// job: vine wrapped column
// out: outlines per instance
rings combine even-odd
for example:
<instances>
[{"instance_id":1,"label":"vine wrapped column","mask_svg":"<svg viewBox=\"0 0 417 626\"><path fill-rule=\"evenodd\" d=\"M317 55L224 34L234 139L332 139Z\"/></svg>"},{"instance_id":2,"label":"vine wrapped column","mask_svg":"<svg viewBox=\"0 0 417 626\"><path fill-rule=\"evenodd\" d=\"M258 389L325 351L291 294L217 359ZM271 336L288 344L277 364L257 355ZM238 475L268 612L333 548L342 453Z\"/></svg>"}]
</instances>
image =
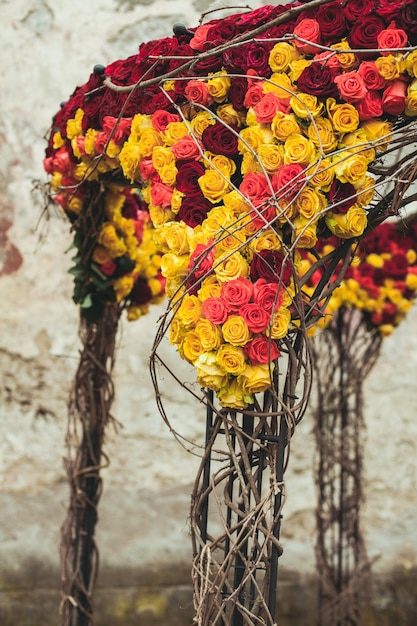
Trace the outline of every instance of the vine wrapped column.
<instances>
[{"instance_id":1,"label":"vine wrapped column","mask_svg":"<svg viewBox=\"0 0 417 626\"><path fill-rule=\"evenodd\" d=\"M318 486L316 559L319 578L318 599L319 603L318 624L322 626L356 626L360 624L364 606L369 597L369 579L370 569L360 519L361 506L363 498L362 485L363 449L365 430L363 411L363 383L379 356L382 338L377 328L370 331L362 314L356 309L339 309L329 327L313 340L313 346L315 379L318 397L315 418L315 432L317 447L316 481Z\"/></svg>"}]
</instances>

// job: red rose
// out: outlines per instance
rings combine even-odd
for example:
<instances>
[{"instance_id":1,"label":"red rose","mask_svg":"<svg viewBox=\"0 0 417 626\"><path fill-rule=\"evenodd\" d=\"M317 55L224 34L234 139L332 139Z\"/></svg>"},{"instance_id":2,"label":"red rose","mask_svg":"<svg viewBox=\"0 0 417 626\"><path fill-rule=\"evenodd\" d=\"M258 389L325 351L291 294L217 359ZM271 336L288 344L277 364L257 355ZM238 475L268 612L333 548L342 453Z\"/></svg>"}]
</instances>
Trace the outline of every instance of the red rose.
<instances>
[{"instance_id":1,"label":"red rose","mask_svg":"<svg viewBox=\"0 0 417 626\"><path fill-rule=\"evenodd\" d=\"M285 113L289 113L290 109L290 98L281 98L272 92L268 92L267 94L263 95L262 99L253 107L256 117L257 122L260 124L266 124L271 122L277 111Z\"/></svg>"},{"instance_id":2,"label":"red rose","mask_svg":"<svg viewBox=\"0 0 417 626\"><path fill-rule=\"evenodd\" d=\"M197 139L191 136L186 135L177 141L171 148L171 150L175 157L177 161L196 160L201 159L201 149L200 144Z\"/></svg>"},{"instance_id":3,"label":"red rose","mask_svg":"<svg viewBox=\"0 0 417 626\"><path fill-rule=\"evenodd\" d=\"M229 98L230 102L234 108L238 111L242 111L244 108L244 103L245 95L248 89L248 82L246 78L242 77L243 78L234 78L232 81L231 86L229 90Z\"/></svg>"},{"instance_id":4,"label":"red rose","mask_svg":"<svg viewBox=\"0 0 417 626\"><path fill-rule=\"evenodd\" d=\"M271 184L276 195L280 198L284 196L288 199L292 199L305 184L305 170L301 164L296 163L281 166L278 170L277 173L272 176Z\"/></svg>"},{"instance_id":5,"label":"red rose","mask_svg":"<svg viewBox=\"0 0 417 626\"><path fill-rule=\"evenodd\" d=\"M304 69L298 79L297 84L300 91L316 96L320 99L323 100L329 97L337 95L337 88L333 78L333 74L330 69L318 63L314 63Z\"/></svg>"},{"instance_id":6,"label":"red rose","mask_svg":"<svg viewBox=\"0 0 417 626\"><path fill-rule=\"evenodd\" d=\"M247 63L246 60L247 56L246 52L247 46L242 45L240 46L233 47L227 50L223 54L223 63L226 71L231 73L238 72L244 72L247 67Z\"/></svg>"},{"instance_id":7,"label":"red rose","mask_svg":"<svg viewBox=\"0 0 417 626\"><path fill-rule=\"evenodd\" d=\"M382 89L386 86L386 81L380 74L374 61L368 60L370 61L364 61L360 64L358 69L358 73L362 78L368 90L377 90Z\"/></svg>"},{"instance_id":8,"label":"red rose","mask_svg":"<svg viewBox=\"0 0 417 626\"><path fill-rule=\"evenodd\" d=\"M273 45L268 42L263 43L261 42L253 42L247 46L246 66L246 70L250 68L255 70L259 76L270 77L272 73L272 71L269 65L269 55Z\"/></svg>"},{"instance_id":9,"label":"red rose","mask_svg":"<svg viewBox=\"0 0 417 626\"><path fill-rule=\"evenodd\" d=\"M365 17L354 24L347 37L349 45L353 49L364 49L369 50L376 49L378 45L377 39L380 32L385 29L385 24L383 20L377 16L371 15ZM359 52L355 54L360 58L368 56L368 52Z\"/></svg>"},{"instance_id":10,"label":"red rose","mask_svg":"<svg viewBox=\"0 0 417 626\"><path fill-rule=\"evenodd\" d=\"M225 302L220 298L210 297L203 301L202 305L202 309L204 317L212 322L212 323L220 325L224 323L228 316L228 309Z\"/></svg>"},{"instance_id":11,"label":"red rose","mask_svg":"<svg viewBox=\"0 0 417 626\"><path fill-rule=\"evenodd\" d=\"M190 257L188 268L189 271L195 279L201 278L201 277L206 275L212 268L215 255L215 250L212 239L208 244L198 244Z\"/></svg>"},{"instance_id":12,"label":"red rose","mask_svg":"<svg viewBox=\"0 0 417 626\"><path fill-rule=\"evenodd\" d=\"M261 81L256 81L254 85L250 86L246 93L244 100L244 104L246 108L252 108L256 106L262 99L264 95L263 91L263 87Z\"/></svg>"},{"instance_id":13,"label":"red rose","mask_svg":"<svg viewBox=\"0 0 417 626\"><path fill-rule=\"evenodd\" d=\"M243 317L250 331L254 333L261 333L267 328L271 321L271 317L270 314L255 303L248 303L241 307L239 314Z\"/></svg>"},{"instance_id":14,"label":"red rose","mask_svg":"<svg viewBox=\"0 0 417 626\"><path fill-rule=\"evenodd\" d=\"M111 133L111 140L118 145L122 145L128 136L130 132L132 118L123 118L119 119L113 116L105 116L103 120L103 130L105 134L109 137Z\"/></svg>"},{"instance_id":15,"label":"red rose","mask_svg":"<svg viewBox=\"0 0 417 626\"><path fill-rule=\"evenodd\" d=\"M116 61L108 65L105 69L105 76L111 78L112 82L120 85L129 84L132 72L132 70L136 63L137 59L137 55L132 55L126 59Z\"/></svg>"},{"instance_id":16,"label":"red rose","mask_svg":"<svg viewBox=\"0 0 417 626\"><path fill-rule=\"evenodd\" d=\"M254 302L266 311L270 313L279 309L282 302L282 291L278 289L277 283L268 282L264 279L261 278L256 281L254 285Z\"/></svg>"},{"instance_id":17,"label":"red rose","mask_svg":"<svg viewBox=\"0 0 417 626\"><path fill-rule=\"evenodd\" d=\"M137 306L147 304L152 298L152 292L149 285L147 280L143 278L138 278L133 287L129 295L129 303L133 304Z\"/></svg>"},{"instance_id":18,"label":"red rose","mask_svg":"<svg viewBox=\"0 0 417 626\"><path fill-rule=\"evenodd\" d=\"M222 299L227 303L227 306L230 311L237 311L244 305L250 302L253 292L253 283L248 279L240 276L239 278L223 283L221 294Z\"/></svg>"},{"instance_id":19,"label":"red rose","mask_svg":"<svg viewBox=\"0 0 417 626\"><path fill-rule=\"evenodd\" d=\"M157 177L157 174L153 164L153 161L151 157L141 160L139 165L139 169L141 174L142 179L146 181L151 180Z\"/></svg>"},{"instance_id":20,"label":"red rose","mask_svg":"<svg viewBox=\"0 0 417 626\"><path fill-rule=\"evenodd\" d=\"M184 93L188 101L206 106L208 106L213 103L214 99L210 96L207 85L204 81L200 80L191 80L187 82L184 91Z\"/></svg>"},{"instance_id":21,"label":"red rose","mask_svg":"<svg viewBox=\"0 0 417 626\"><path fill-rule=\"evenodd\" d=\"M346 19L341 5L337 2L332 2L328 4L320 6L316 15L316 18L319 25L321 35L326 43L331 43L340 40L344 35L346 28Z\"/></svg>"},{"instance_id":22,"label":"red rose","mask_svg":"<svg viewBox=\"0 0 417 626\"><path fill-rule=\"evenodd\" d=\"M209 211L212 207L211 202L202 196L191 196L183 198L180 208L176 216L176 220L185 222L190 227L194 228L205 220Z\"/></svg>"},{"instance_id":23,"label":"red rose","mask_svg":"<svg viewBox=\"0 0 417 626\"><path fill-rule=\"evenodd\" d=\"M348 103L354 103L360 101L366 96L367 88L361 76L355 71L348 72L345 72L337 76L335 76L334 81L336 83L340 98Z\"/></svg>"},{"instance_id":24,"label":"red rose","mask_svg":"<svg viewBox=\"0 0 417 626\"><path fill-rule=\"evenodd\" d=\"M155 129L159 132L165 132L167 127L169 123L174 122L180 121L180 116L177 114L171 113L163 109L157 109L152 115L152 123Z\"/></svg>"},{"instance_id":25,"label":"red rose","mask_svg":"<svg viewBox=\"0 0 417 626\"><path fill-rule=\"evenodd\" d=\"M267 364L279 358L280 352L275 341L262 336L254 339L244 347L245 354L246 354L253 365L262 364Z\"/></svg>"},{"instance_id":26,"label":"red rose","mask_svg":"<svg viewBox=\"0 0 417 626\"><path fill-rule=\"evenodd\" d=\"M250 213L252 223L254 224L257 229L261 229L263 227L267 224L272 224L275 220L277 216L277 212L276 208L274 204L264 200L264 204L257 205L255 201L256 210L252 210Z\"/></svg>"},{"instance_id":27,"label":"red rose","mask_svg":"<svg viewBox=\"0 0 417 626\"><path fill-rule=\"evenodd\" d=\"M208 33L212 27L209 23L204 25L201 25L196 29L192 38L189 43L192 49L201 52L207 49L206 43L207 39Z\"/></svg>"},{"instance_id":28,"label":"red rose","mask_svg":"<svg viewBox=\"0 0 417 626\"><path fill-rule=\"evenodd\" d=\"M403 3L399 0L399 4L401 7L400 11L396 19L398 26L402 27L407 33L411 45L417 45L417 5L414 0L405 0Z\"/></svg>"},{"instance_id":29,"label":"red rose","mask_svg":"<svg viewBox=\"0 0 417 626\"><path fill-rule=\"evenodd\" d=\"M357 194L353 185L349 183L342 183L336 179L334 179L329 190L329 199L331 203L331 211L336 214L345 214L351 206L355 203Z\"/></svg>"},{"instance_id":30,"label":"red rose","mask_svg":"<svg viewBox=\"0 0 417 626\"><path fill-rule=\"evenodd\" d=\"M398 116L404 112L407 92L407 87L405 82L399 78L390 82L382 95L382 107L385 112L391 115Z\"/></svg>"},{"instance_id":31,"label":"red rose","mask_svg":"<svg viewBox=\"0 0 417 626\"><path fill-rule=\"evenodd\" d=\"M107 276L112 276L114 273L116 269L116 265L113 261L109 260L99 266L102 273Z\"/></svg>"},{"instance_id":32,"label":"red rose","mask_svg":"<svg viewBox=\"0 0 417 626\"><path fill-rule=\"evenodd\" d=\"M218 72L222 67L222 55L215 55L213 54L201 60L197 60L194 66L194 70L197 75L205 76L212 72ZM177 81L181 83L183 81Z\"/></svg>"},{"instance_id":33,"label":"red rose","mask_svg":"<svg viewBox=\"0 0 417 626\"><path fill-rule=\"evenodd\" d=\"M216 123L205 128L202 134L202 142L206 150L216 154L220 154L225 156L232 157L236 155L238 151L238 138L237 133L232 132L232 127L228 127L224 124L220 122L216 122Z\"/></svg>"},{"instance_id":34,"label":"red rose","mask_svg":"<svg viewBox=\"0 0 417 626\"><path fill-rule=\"evenodd\" d=\"M202 163L195 161L190 162L187 162L180 165L176 179L176 188L181 192L189 196L201 196L201 190L197 180L205 173L205 169Z\"/></svg>"},{"instance_id":35,"label":"red rose","mask_svg":"<svg viewBox=\"0 0 417 626\"><path fill-rule=\"evenodd\" d=\"M262 251L254 255L251 263L250 272L250 276L253 282L257 281L258 279L263 278L268 282L273 282L277 283L281 282L285 285L288 285L292 276L292 270L290 262L288 260L284 260L284 256L280 252L273 250L262 250Z\"/></svg>"},{"instance_id":36,"label":"red rose","mask_svg":"<svg viewBox=\"0 0 417 626\"><path fill-rule=\"evenodd\" d=\"M405 4L407 4L407 0L378 0L375 12L382 17L387 21L390 21L397 18L397 16L401 8ZM414 1L411 0L410 4Z\"/></svg>"},{"instance_id":37,"label":"red rose","mask_svg":"<svg viewBox=\"0 0 417 626\"><path fill-rule=\"evenodd\" d=\"M270 180L262 173L249 172L244 178L239 187L240 192L255 206L259 205L267 198L271 196Z\"/></svg>"},{"instance_id":38,"label":"red rose","mask_svg":"<svg viewBox=\"0 0 417 626\"><path fill-rule=\"evenodd\" d=\"M346 17L350 22L355 22L362 19L366 16L370 14L374 9L375 4L374 0L351 0L345 4L343 9Z\"/></svg>"},{"instance_id":39,"label":"red rose","mask_svg":"<svg viewBox=\"0 0 417 626\"><path fill-rule=\"evenodd\" d=\"M359 114L360 121L379 117L383 114L382 101L378 91L368 91L365 97L362 101L356 103L356 108Z\"/></svg>"},{"instance_id":40,"label":"red rose","mask_svg":"<svg viewBox=\"0 0 417 626\"><path fill-rule=\"evenodd\" d=\"M216 20L216 23L211 26L208 30L206 38L206 42L207 50L226 41L231 41L235 37L236 33L236 26L235 22L231 20L224 19L222 20Z\"/></svg>"},{"instance_id":41,"label":"red rose","mask_svg":"<svg viewBox=\"0 0 417 626\"><path fill-rule=\"evenodd\" d=\"M284 6L274 6L266 5L245 14L245 13L235 16L237 26L240 32L244 32L249 27L251 29L263 24L291 8L295 4L291 4Z\"/></svg>"},{"instance_id":42,"label":"red rose","mask_svg":"<svg viewBox=\"0 0 417 626\"><path fill-rule=\"evenodd\" d=\"M378 47L381 51L381 55L386 56L390 54L392 50L401 49L406 48L408 41L407 33L402 29L396 28L392 23L389 28L381 31L378 36L377 40L378 44Z\"/></svg>"}]
</instances>

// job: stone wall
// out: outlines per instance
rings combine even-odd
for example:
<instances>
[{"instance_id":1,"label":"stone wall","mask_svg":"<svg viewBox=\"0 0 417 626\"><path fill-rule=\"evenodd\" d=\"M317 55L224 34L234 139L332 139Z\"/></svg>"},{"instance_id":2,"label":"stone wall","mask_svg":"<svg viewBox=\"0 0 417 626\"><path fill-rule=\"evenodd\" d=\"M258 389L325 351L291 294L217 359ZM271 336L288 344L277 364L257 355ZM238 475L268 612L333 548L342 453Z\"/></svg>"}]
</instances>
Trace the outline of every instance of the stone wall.
<instances>
[{"instance_id":1,"label":"stone wall","mask_svg":"<svg viewBox=\"0 0 417 626\"><path fill-rule=\"evenodd\" d=\"M171 34L174 22L196 25L201 11L209 6L208 0L70 0L0 0L0 22L2 26L0 112L0 372L0 539L2 547L0 566L0 623L5 626L47 626L58 623L59 587L59 529L65 515L68 494L62 460L65 454L66 406L70 385L78 360L78 312L71 300L70 254L65 253L71 241L68 226L58 212L44 215L36 181L46 182L42 167L44 136L61 101L86 80L93 66L131 55L141 41ZM148 359L160 309L154 309L147 318L121 327L116 373L117 396L114 411L120 427L108 433L106 447L111 463L103 472L104 486L97 537L101 559L97 598L98 625L188 626L192 616L189 567L191 550L187 524L190 489L199 460L177 442L157 412L148 370ZM384 344L382 354L367 384L366 409L367 435L364 521L370 554L375 560L375 594L367 623L398 626L416 624L417 540L417 389L417 310L413 310L404 324ZM285 550L280 569L280 626L312 625L314 605L314 518L315 496L312 474L314 449L311 418L307 415L294 436L287 478L288 498L284 508L283 541ZM204 435L203 411L179 388L169 382L163 387L164 401L174 429L200 445ZM167 345L163 354L184 380L193 380L193 374Z\"/></svg>"}]
</instances>

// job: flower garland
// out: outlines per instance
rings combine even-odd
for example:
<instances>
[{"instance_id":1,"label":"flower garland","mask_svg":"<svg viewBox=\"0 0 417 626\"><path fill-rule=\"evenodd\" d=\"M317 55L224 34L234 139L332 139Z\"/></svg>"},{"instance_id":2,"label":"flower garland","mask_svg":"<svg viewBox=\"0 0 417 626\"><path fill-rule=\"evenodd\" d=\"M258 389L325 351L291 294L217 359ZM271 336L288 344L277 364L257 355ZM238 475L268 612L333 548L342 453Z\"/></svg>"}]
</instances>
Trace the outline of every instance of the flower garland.
<instances>
[{"instance_id":1,"label":"flower garland","mask_svg":"<svg viewBox=\"0 0 417 626\"><path fill-rule=\"evenodd\" d=\"M353 263L347 270L340 286L335 289L322 317L321 311L318 326L326 327L335 312L341 309L358 309L363 315L369 329L377 329L382 337L389 336L404 318L417 296L417 222L411 223L406 230L401 223L387 222L379 226L360 241ZM305 289L306 293L313 293L315 286L320 279L321 272L316 270ZM307 253L302 263L304 272L315 262L316 258ZM337 245L337 241L329 240L321 253L326 254Z\"/></svg>"},{"instance_id":2,"label":"flower garland","mask_svg":"<svg viewBox=\"0 0 417 626\"><path fill-rule=\"evenodd\" d=\"M196 367L198 383L215 391L223 407L242 408L253 402L254 395L270 387L273 368L289 333L297 331L297 276L302 265L300 251L315 247L332 235L345 240L362 236L368 224L368 213L379 181L370 171L393 141L396 120L417 117L417 15L414 1L351 0L306 5L266 6L258 10L208 22L195 29L178 28L175 36L140 45L139 54L96 69L86 84L77 89L55 118L45 162L57 200L71 217L85 207L85 188L97 181L110 181L124 196L123 187L140 189L155 230L154 240L162 256L161 271L173 311L169 337L181 355ZM111 256L93 255L100 272L110 279L117 298L128 297L131 274L115 278L121 260L130 256L129 245L119 247L112 241L115 233L123 240L119 214L117 226L110 220L104 224L97 241Z\"/></svg>"}]
</instances>

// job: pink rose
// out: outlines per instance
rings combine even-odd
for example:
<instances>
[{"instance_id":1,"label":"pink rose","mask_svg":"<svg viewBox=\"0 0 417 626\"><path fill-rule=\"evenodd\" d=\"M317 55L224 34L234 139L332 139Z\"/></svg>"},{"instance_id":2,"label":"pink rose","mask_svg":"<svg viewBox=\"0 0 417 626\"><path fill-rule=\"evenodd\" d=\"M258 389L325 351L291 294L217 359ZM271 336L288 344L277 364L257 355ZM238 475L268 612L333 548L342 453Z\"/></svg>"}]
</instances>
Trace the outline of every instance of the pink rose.
<instances>
[{"instance_id":1,"label":"pink rose","mask_svg":"<svg viewBox=\"0 0 417 626\"><path fill-rule=\"evenodd\" d=\"M70 156L68 152L66 147L64 146L57 151L53 159L53 170L65 175L70 175L73 169L73 164L71 161Z\"/></svg>"},{"instance_id":2,"label":"pink rose","mask_svg":"<svg viewBox=\"0 0 417 626\"><path fill-rule=\"evenodd\" d=\"M335 76L334 81L336 83L340 97L348 103L354 103L363 99L367 92L367 88L363 79L356 71L349 71L341 74L337 76Z\"/></svg>"},{"instance_id":3,"label":"pink rose","mask_svg":"<svg viewBox=\"0 0 417 626\"><path fill-rule=\"evenodd\" d=\"M180 121L179 115L171 113L165 110L159 109L152 114L152 123L155 129L159 132L165 132L166 128L169 123L174 122Z\"/></svg>"},{"instance_id":4,"label":"pink rose","mask_svg":"<svg viewBox=\"0 0 417 626\"><path fill-rule=\"evenodd\" d=\"M206 49L206 43L209 30L212 28L212 24L207 24L199 26L195 31L193 37L190 41L189 44L192 49L201 52Z\"/></svg>"},{"instance_id":5,"label":"pink rose","mask_svg":"<svg viewBox=\"0 0 417 626\"><path fill-rule=\"evenodd\" d=\"M289 113L290 107L290 98L280 98L272 92L269 92L262 97L262 99L253 107L258 124L266 124L271 122L277 111L285 113Z\"/></svg>"},{"instance_id":6,"label":"pink rose","mask_svg":"<svg viewBox=\"0 0 417 626\"><path fill-rule=\"evenodd\" d=\"M204 317L212 322L212 323L220 325L224 323L228 316L228 309L223 299L219 298L210 297L203 301L202 308L203 313Z\"/></svg>"},{"instance_id":7,"label":"pink rose","mask_svg":"<svg viewBox=\"0 0 417 626\"><path fill-rule=\"evenodd\" d=\"M384 88L386 84L386 80L380 74L374 61L363 61L360 65L358 69L358 73L363 80L368 90L379 90Z\"/></svg>"},{"instance_id":8,"label":"pink rose","mask_svg":"<svg viewBox=\"0 0 417 626\"><path fill-rule=\"evenodd\" d=\"M356 108L359 114L359 117L361 121L378 117L382 116L383 110L382 105L382 101L378 91L372 90L373 91L368 91L364 99L356 103Z\"/></svg>"},{"instance_id":9,"label":"pink rose","mask_svg":"<svg viewBox=\"0 0 417 626\"><path fill-rule=\"evenodd\" d=\"M215 249L213 245L213 240L209 240L208 244L198 244L190 257L188 269L196 279L206 275L211 269L213 265L215 254Z\"/></svg>"},{"instance_id":10,"label":"pink rose","mask_svg":"<svg viewBox=\"0 0 417 626\"><path fill-rule=\"evenodd\" d=\"M252 365L264 364L268 364L272 361L276 360L281 355L275 341L269 339L263 336L254 339L244 347L244 350L250 360Z\"/></svg>"},{"instance_id":11,"label":"pink rose","mask_svg":"<svg viewBox=\"0 0 417 626\"><path fill-rule=\"evenodd\" d=\"M253 293L253 284L249 279L242 277L224 283L222 287L221 296L222 298L227 304L228 309L232 311L237 311L245 304L249 303Z\"/></svg>"},{"instance_id":12,"label":"pink rose","mask_svg":"<svg viewBox=\"0 0 417 626\"><path fill-rule=\"evenodd\" d=\"M173 190L171 187L161 182L156 181L152 183L150 192L152 204L155 206L159 206L163 208L167 208L171 206L171 201Z\"/></svg>"},{"instance_id":13,"label":"pink rose","mask_svg":"<svg viewBox=\"0 0 417 626\"><path fill-rule=\"evenodd\" d=\"M254 206L261 204L265 199L271 196L271 191L269 181L263 173L253 173L251 172L246 175L240 185L239 190Z\"/></svg>"},{"instance_id":14,"label":"pink rose","mask_svg":"<svg viewBox=\"0 0 417 626\"><path fill-rule=\"evenodd\" d=\"M259 278L254 285L254 302L269 313L276 311L280 308L282 301L282 291L278 289L278 284L276 283L267 282L264 278Z\"/></svg>"},{"instance_id":15,"label":"pink rose","mask_svg":"<svg viewBox=\"0 0 417 626\"><path fill-rule=\"evenodd\" d=\"M264 95L263 90L263 81L257 81L254 85L250 86L246 93L244 100L244 106L249 109L255 107L262 99Z\"/></svg>"},{"instance_id":16,"label":"pink rose","mask_svg":"<svg viewBox=\"0 0 417 626\"><path fill-rule=\"evenodd\" d=\"M317 46L314 46L314 42L320 44L320 28L317 20L309 18L304 18L294 27L294 34L301 38L303 41L295 40L295 44L302 53L307 55L316 53L318 50Z\"/></svg>"},{"instance_id":17,"label":"pink rose","mask_svg":"<svg viewBox=\"0 0 417 626\"><path fill-rule=\"evenodd\" d=\"M152 158L149 157L144 159L140 161L139 167L142 179L146 181L146 180L150 180L156 176L156 171L153 164Z\"/></svg>"},{"instance_id":18,"label":"pink rose","mask_svg":"<svg viewBox=\"0 0 417 626\"><path fill-rule=\"evenodd\" d=\"M391 115L398 116L404 112L406 100L406 93L407 87L405 82L399 78L390 82L382 95L382 107L385 112Z\"/></svg>"},{"instance_id":19,"label":"pink rose","mask_svg":"<svg viewBox=\"0 0 417 626\"><path fill-rule=\"evenodd\" d=\"M255 303L249 303L240 308L240 313L241 317L245 320L246 324L251 332L256 333L261 333L267 328L271 321L271 317L270 314Z\"/></svg>"},{"instance_id":20,"label":"pink rose","mask_svg":"<svg viewBox=\"0 0 417 626\"><path fill-rule=\"evenodd\" d=\"M102 127L104 132L109 137L111 133L111 139L114 143L118 145L122 145L127 138L129 134L131 126L132 118L123 118L119 119L113 116L107 115L103 119L103 123Z\"/></svg>"},{"instance_id":21,"label":"pink rose","mask_svg":"<svg viewBox=\"0 0 417 626\"><path fill-rule=\"evenodd\" d=\"M408 39L407 34L404 30L399 28L395 28L394 22L392 22L388 29L382 30L378 35L377 39L378 47L381 51L381 55L387 55L391 54L392 50L401 49L407 47Z\"/></svg>"},{"instance_id":22,"label":"pink rose","mask_svg":"<svg viewBox=\"0 0 417 626\"><path fill-rule=\"evenodd\" d=\"M305 172L303 166L297 163L284 165L278 169L277 173L272 176L272 186L275 193L278 197L284 196L289 199L293 198L303 186L305 183Z\"/></svg>"},{"instance_id":23,"label":"pink rose","mask_svg":"<svg viewBox=\"0 0 417 626\"><path fill-rule=\"evenodd\" d=\"M186 97L188 101L206 106L209 106L215 101L209 93L207 85L204 81L200 80L190 80L186 85L184 92Z\"/></svg>"},{"instance_id":24,"label":"pink rose","mask_svg":"<svg viewBox=\"0 0 417 626\"><path fill-rule=\"evenodd\" d=\"M201 148L199 143L196 139L192 137L187 135L178 140L171 148L171 150L177 160L197 160L201 158Z\"/></svg>"},{"instance_id":25,"label":"pink rose","mask_svg":"<svg viewBox=\"0 0 417 626\"><path fill-rule=\"evenodd\" d=\"M314 61L320 61L321 65L325 65L331 70L335 72L340 69L340 64L338 56L339 55L327 50L314 55Z\"/></svg>"}]
</instances>

